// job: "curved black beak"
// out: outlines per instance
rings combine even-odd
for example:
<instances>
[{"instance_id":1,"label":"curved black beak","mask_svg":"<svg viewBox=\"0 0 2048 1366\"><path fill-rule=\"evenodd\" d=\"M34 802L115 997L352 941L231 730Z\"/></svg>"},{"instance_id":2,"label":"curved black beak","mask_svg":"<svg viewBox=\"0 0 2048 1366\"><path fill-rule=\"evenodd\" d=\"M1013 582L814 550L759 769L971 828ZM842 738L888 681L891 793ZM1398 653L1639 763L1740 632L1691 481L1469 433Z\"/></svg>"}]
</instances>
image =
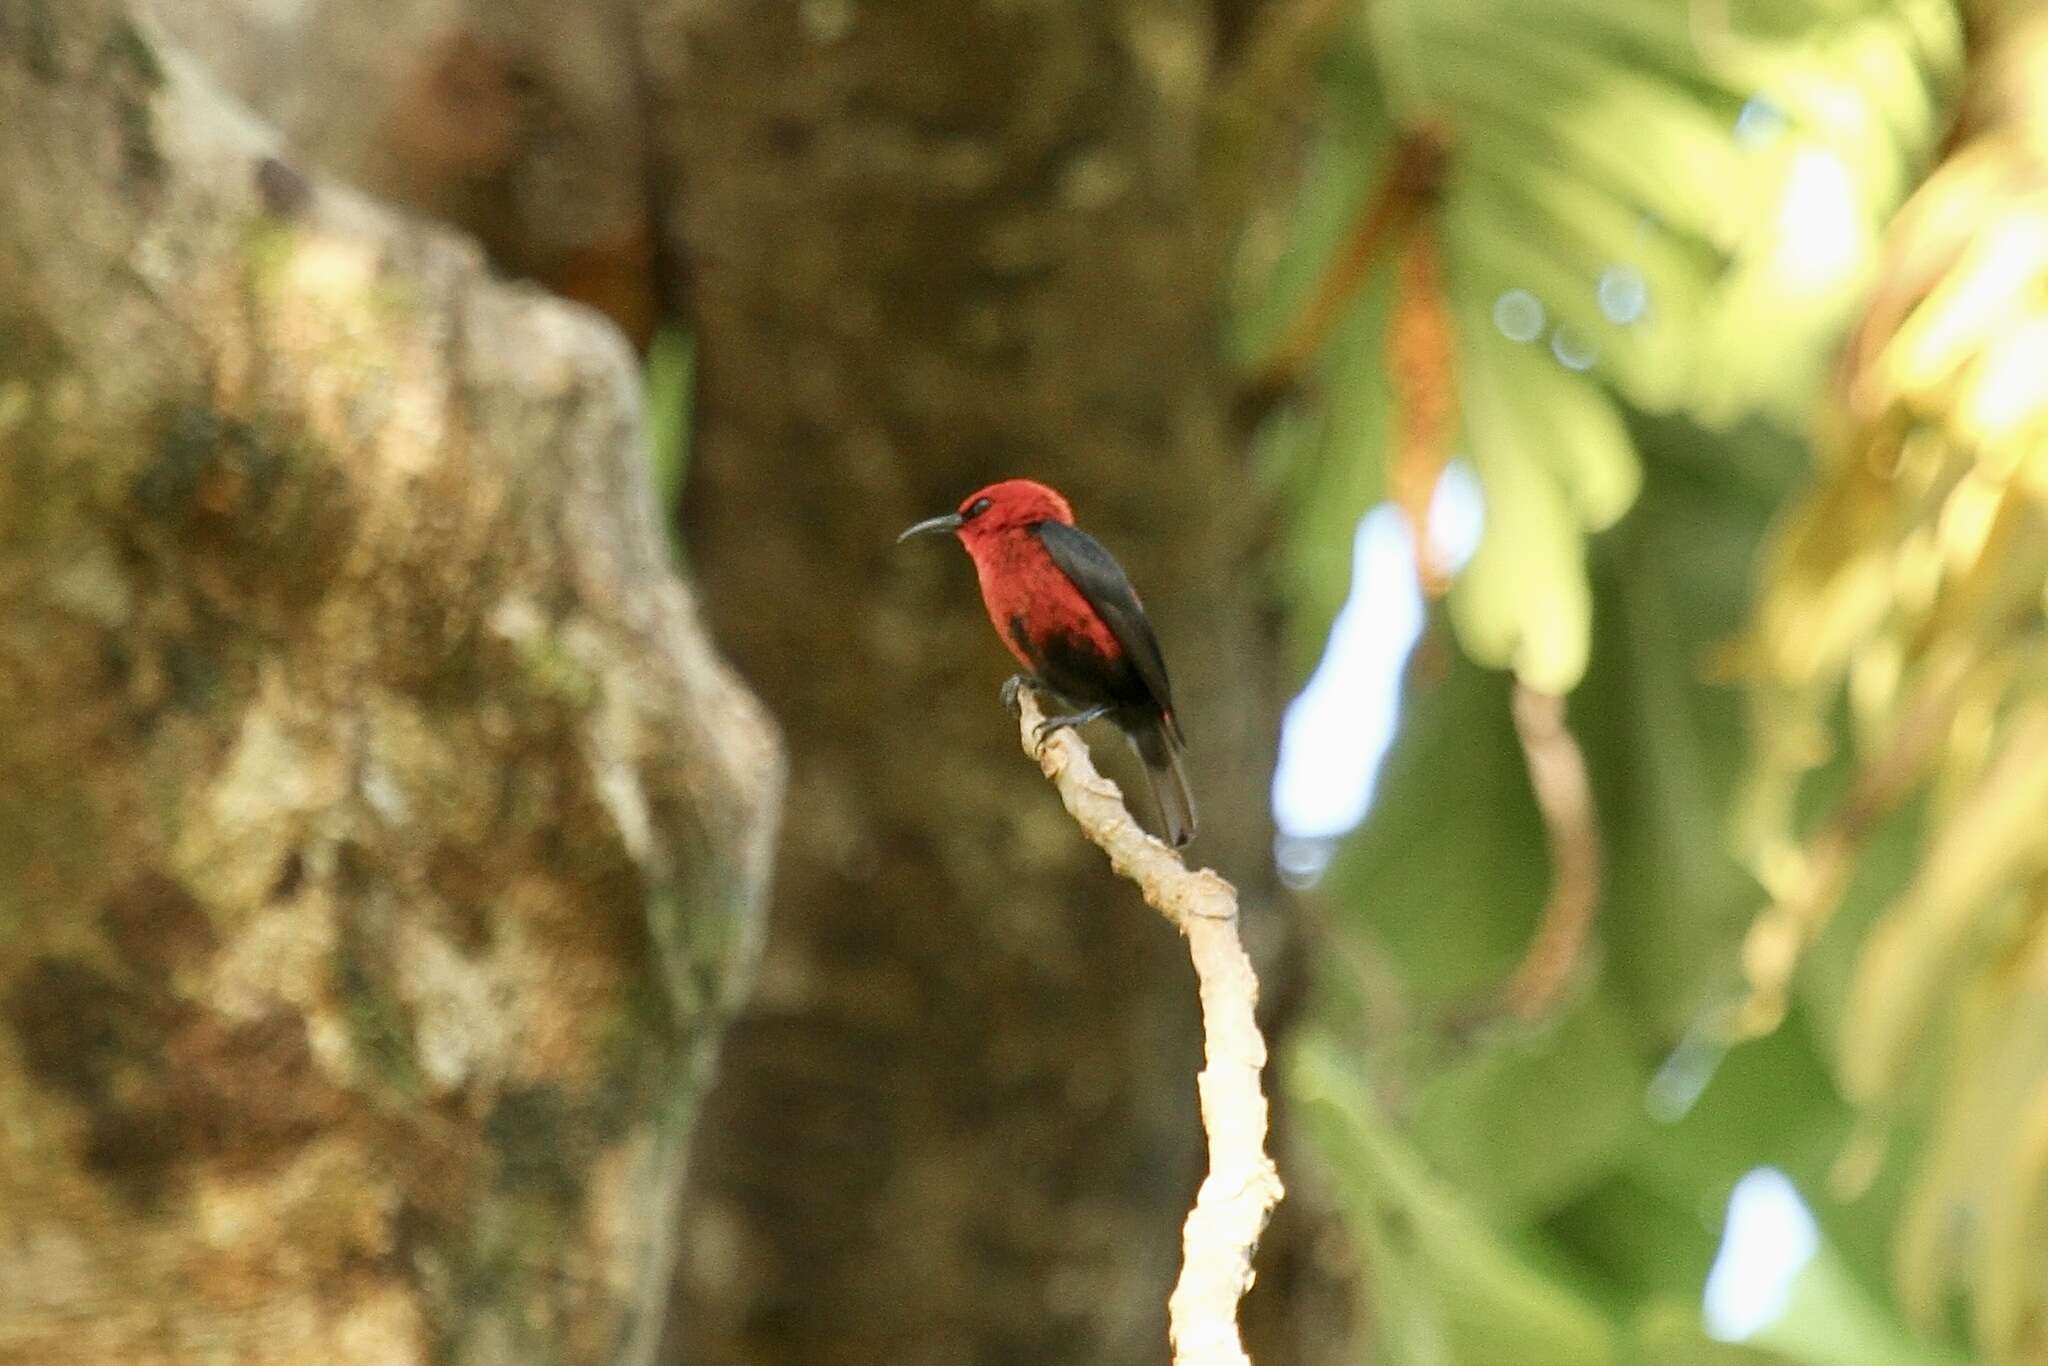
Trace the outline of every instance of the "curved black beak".
<instances>
[{"instance_id":1,"label":"curved black beak","mask_svg":"<svg viewBox=\"0 0 2048 1366\"><path fill-rule=\"evenodd\" d=\"M897 540L898 544L921 535L956 532L961 526L964 519L957 513L940 515L915 524L900 534Z\"/></svg>"}]
</instances>

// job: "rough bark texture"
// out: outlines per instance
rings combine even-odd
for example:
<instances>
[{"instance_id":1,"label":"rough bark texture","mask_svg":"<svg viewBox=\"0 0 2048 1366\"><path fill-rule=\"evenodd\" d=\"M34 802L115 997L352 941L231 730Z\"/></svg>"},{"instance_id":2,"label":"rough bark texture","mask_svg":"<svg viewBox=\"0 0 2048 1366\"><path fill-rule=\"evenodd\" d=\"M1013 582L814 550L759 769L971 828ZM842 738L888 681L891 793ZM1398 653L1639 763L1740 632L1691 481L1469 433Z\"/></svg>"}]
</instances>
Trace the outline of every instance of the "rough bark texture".
<instances>
[{"instance_id":1,"label":"rough bark texture","mask_svg":"<svg viewBox=\"0 0 2048 1366\"><path fill-rule=\"evenodd\" d=\"M764 717L713 656L670 569L640 462L630 357L611 329L579 309L489 279L479 252L304 177L115 0L0 0L0 1006L0 1363L646 1362L654 1350L666 1289L679 1159L711 1041L750 961L780 768Z\"/></svg>"},{"instance_id":2,"label":"rough bark texture","mask_svg":"<svg viewBox=\"0 0 2048 1366\"><path fill-rule=\"evenodd\" d=\"M1185 955L1169 929L1141 912L1016 759L996 693L1006 662L980 611L966 560L946 546L892 547L894 532L996 477L1026 474L1058 484L1131 571L1159 626L1190 735L1204 834L1194 850L1246 888L1251 933L1274 945L1266 790L1277 714L1275 651L1261 595L1258 498L1223 409L1231 388L1217 334L1227 232L1256 176L1243 79L1299 73L1295 6L1171 6L1144 0L1063 0L1018 4L669 1L651 5L645 31L664 218L701 364L686 536L718 634L790 733L793 782L766 965L713 1094L686 1213L680 1359L698 1363L1152 1363L1161 1360L1180 1218L1199 1178L1196 1010ZM1261 89L1282 106L1299 81Z\"/></svg>"}]
</instances>

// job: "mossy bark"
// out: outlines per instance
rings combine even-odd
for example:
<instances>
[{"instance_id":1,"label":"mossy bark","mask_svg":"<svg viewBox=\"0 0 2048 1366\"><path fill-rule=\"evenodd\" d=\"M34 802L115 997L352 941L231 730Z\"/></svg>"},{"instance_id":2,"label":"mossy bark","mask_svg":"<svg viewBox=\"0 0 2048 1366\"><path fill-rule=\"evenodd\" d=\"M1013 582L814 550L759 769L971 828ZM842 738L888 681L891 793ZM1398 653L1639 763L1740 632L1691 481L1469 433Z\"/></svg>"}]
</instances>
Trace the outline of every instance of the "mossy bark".
<instances>
[{"instance_id":1,"label":"mossy bark","mask_svg":"<svg viewBox=\"0 0 2048 1366\"><path fill-rule=\"evenodd\" d=\"M647 1362L665 1309L681 1154L716 1034L750 967L781 768L771 728L710 650L668 556L641 464L631 357L613 330L531 288L493 282L477 250L308 177L116 0L0 0L0 1092L0 1363Z\"/></svg>"}]
</instances>

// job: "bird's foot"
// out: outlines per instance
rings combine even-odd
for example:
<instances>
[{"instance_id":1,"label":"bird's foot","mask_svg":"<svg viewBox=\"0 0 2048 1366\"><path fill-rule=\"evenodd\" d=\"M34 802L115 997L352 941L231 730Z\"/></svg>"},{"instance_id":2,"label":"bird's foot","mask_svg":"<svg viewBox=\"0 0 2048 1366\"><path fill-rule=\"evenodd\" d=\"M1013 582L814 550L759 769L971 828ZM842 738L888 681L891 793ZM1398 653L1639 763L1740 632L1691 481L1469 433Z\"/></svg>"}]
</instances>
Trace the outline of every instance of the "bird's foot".
<instances>
[{"instance_id":1,"label":"bird's foot","mask_svg":"<svg viewBox=\"0 0 2048 1366\"><path fill-rule=\"evenodd\" d=\"M1019 698L1022 688L1033 685L1033 680L1022 672L1009 676L1001 686L999 695L1003 706L1014 716L1020 715L1021 707Z\"/></svg>"},{"instance_id":2,"label":"bird's foot","mask_svg":"<svg viewBox=\"0 0 2048 1366\"><path fill-rule=\"evenodd\" d=\"M1042 747L1050 735L1057 730L1081 725L1107 715L1113 708L1107 704L1101 704L1076 713L1046 718L1035 728L1035 743Z\"/></svg>"},{"instance_id":3,"label":"bird's foot","mask_svg":"<svg viewBox=\"0 0 2048 1366\"><path fill-rule=\"evenodd\" d=\"M1078 726L1105 716L1114 708L1109 704L1101 704L1079 712L1043 718L1034 729L1034 743L1041 748L1049 736L1057 730ZM1028 687L1037 691L1042 698L1053 698L1039 681L1027 674L1017 672L1004 681L999 694L1003 705L1014 715L1021 714L1020 696L1023 689Z\"/></svg>"}]
</instances>

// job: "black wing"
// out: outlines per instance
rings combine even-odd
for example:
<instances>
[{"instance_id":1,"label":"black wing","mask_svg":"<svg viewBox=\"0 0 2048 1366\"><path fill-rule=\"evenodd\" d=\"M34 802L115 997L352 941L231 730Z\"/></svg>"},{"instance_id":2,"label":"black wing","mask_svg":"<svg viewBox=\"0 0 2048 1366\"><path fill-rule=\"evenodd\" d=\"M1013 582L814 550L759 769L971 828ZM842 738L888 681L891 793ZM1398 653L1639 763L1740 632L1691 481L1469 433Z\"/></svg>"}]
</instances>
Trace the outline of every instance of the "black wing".
<instances>
[{"instance_id":1,"label":"black wing","mask_svg":"<svg viewBox=\"0 0 2048 1366\"><path fill-rule=\"evenodd\" d=\"M1053 560L1110 628L1148 691L1168 716L1172 717L1172 701L1167 673L1158 642L1136 594L1123 570L1101 544L1080 529L1053 520L1037 523L1035 530Z\"/></svg>"}]
</instances>

